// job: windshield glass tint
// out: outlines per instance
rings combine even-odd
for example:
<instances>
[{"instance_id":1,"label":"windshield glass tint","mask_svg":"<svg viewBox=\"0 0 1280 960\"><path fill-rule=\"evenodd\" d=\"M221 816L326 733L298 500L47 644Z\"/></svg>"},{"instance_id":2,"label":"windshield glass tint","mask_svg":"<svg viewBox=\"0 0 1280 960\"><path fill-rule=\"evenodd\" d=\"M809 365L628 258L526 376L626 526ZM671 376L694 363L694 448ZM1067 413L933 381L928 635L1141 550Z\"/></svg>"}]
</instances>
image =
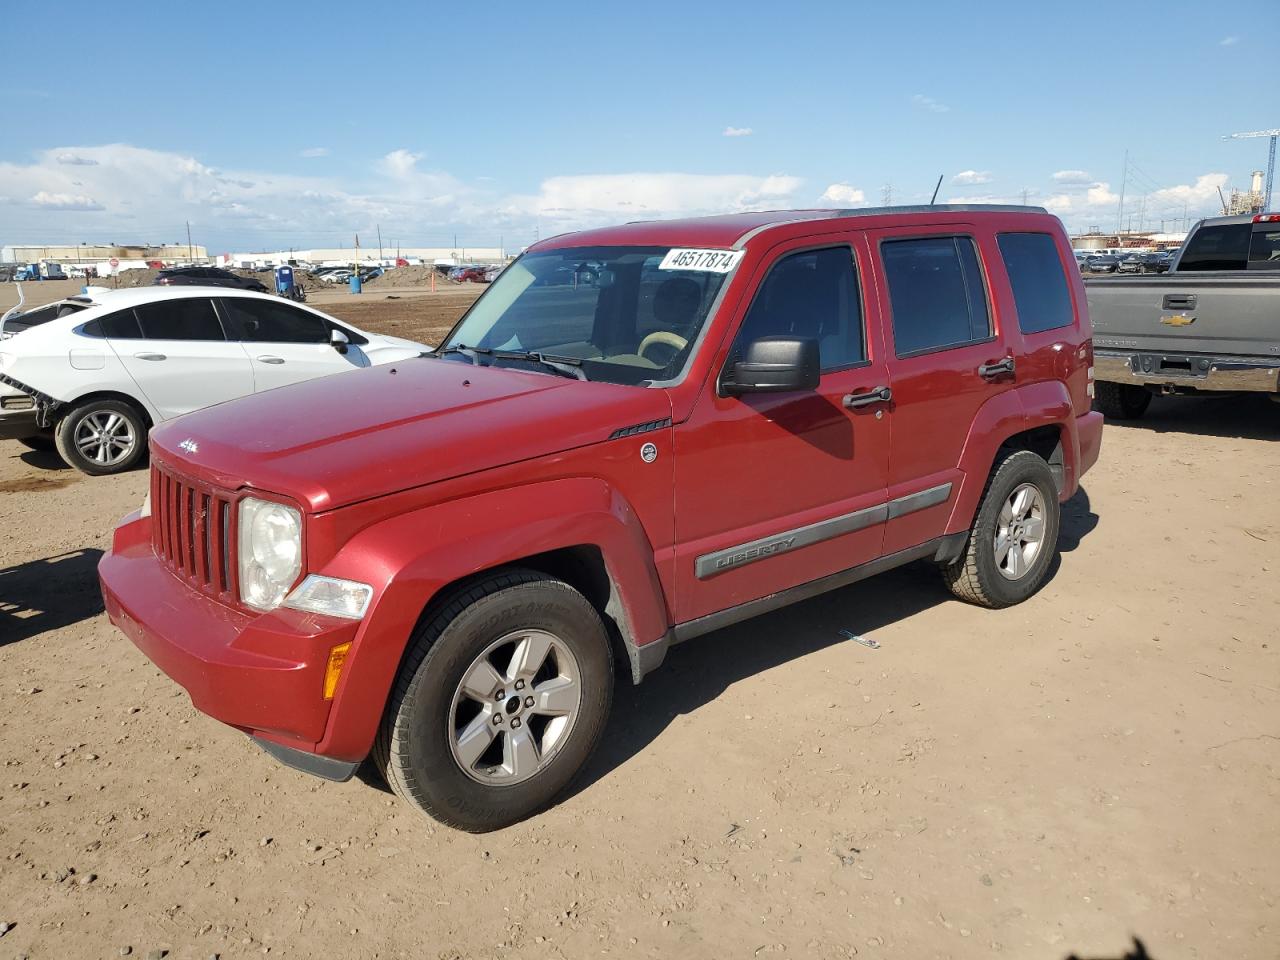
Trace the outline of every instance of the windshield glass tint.
<instances>
[{"instance_id":1,"label":"windshield glass tint","mask_svg":"<svg viewBox=\"0 0 1280 960\"><path fill-rule=\"evenodd\" d=\"M504 270L441 348L462 347L503 351L537 351L551 356L578 358L588 379L627 384L640 384L674 378L682 370L714 299L727 275L708 271L659 268L670 247L577 247L526 255ZM536 363L477 354L478 362L536 370Z\"/></svg>"}]
</instances>

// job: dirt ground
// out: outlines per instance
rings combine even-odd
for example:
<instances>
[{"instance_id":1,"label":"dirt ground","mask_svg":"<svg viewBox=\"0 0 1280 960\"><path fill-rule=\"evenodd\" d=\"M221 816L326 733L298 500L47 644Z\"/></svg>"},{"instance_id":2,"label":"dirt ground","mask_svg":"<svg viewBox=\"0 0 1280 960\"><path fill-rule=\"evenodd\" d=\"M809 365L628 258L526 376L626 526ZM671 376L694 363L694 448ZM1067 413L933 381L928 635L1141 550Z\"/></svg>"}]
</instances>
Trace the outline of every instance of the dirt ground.
<instances>
[{"instance_id":1,"label":"dirt ground","mask_svg":"<svg viewBox=\"0 0 1280 960\"><path fill-rule=\"evenodd\" d=\"M570 795L547 813L496 834L475 837L439 827L392 798L373 773L341 786L281 768L238 733L194 712L186 696L105 621L93 573L116 520L143 499L146 472L90 480L12 442L0 442L0 924L0 958L193 957L526 958L631 957L1120 957L1139 937L1152 959L1280 957L1280 590L1280 407L1263 400L1157 401L1141 423L1106 427L1102 459L1064 513L1061 560L1043 591L1022 607L991 613L951 600L928 565L910 567L678 647L641 688L620 687L604 745ZM399 321L427 332L465 305L349 298L339 314L370 328ZM842 638L842 629L880 641L874 650Z\"/></svg>"}]
</instances>

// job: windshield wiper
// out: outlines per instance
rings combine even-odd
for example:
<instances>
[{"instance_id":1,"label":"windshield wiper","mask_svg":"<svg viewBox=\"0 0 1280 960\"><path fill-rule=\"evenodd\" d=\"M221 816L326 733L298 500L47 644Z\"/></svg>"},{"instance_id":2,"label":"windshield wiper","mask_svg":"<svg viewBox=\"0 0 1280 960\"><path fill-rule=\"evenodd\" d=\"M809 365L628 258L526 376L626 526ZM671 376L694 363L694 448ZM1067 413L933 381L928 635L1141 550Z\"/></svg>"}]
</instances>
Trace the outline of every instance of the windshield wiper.
<instances>
[{"instance_id":1,"label":"windshield wiper","mask_svg":"<svg viewBox=\"0 0 1280 960\"><path fill-rule=\"evenodd\" d=\"M450 354L459 354L468 358L473 365L479 365L478 354L485 354L487 355L493 352L491 349L478 347L472 348L458 343L458 345L451 345L438 350L431 354L438 357Z\"/></svg>"},{"instance_id":2,"label":"windshield wiper","mask_svg":"<svg viewBox=\"0 0 1280 960\"><path fill-rule=\"evenodd\" d=\"M490 352L494 359L511 359L537 362L563 376L573 379L585 381L589 379L582 368L582 358L547 354L537 351L520 351L494 350Z\"/></svg>"}]
</instances>

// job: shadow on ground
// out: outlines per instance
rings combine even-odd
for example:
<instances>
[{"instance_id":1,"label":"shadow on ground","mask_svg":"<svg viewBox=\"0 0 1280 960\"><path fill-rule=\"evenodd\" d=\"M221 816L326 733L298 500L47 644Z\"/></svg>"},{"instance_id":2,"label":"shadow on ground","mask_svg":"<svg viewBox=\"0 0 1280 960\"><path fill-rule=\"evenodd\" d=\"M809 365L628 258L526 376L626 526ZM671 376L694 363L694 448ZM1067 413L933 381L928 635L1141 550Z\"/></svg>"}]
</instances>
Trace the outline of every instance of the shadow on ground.
<instances>
[{"instance_id":1,"label":"shadow on ground","mask_svg":"<svg viewBox=\"0 0 1280 960\"><path fill-rule=\"evenodd\" d=\"M0 647L90 618L102 612L103 606L97 575L97 566L103 551L96 549L85 549L0 569Z\"/></svg>"},{"instance_id":2,"label":"shadow on ground","mask_svg":"<svg viewBox=\"0 0 1280 960\"><path fill-rule=\"evenodd\" d=\"M840 634L842 630L865 635L946 602L955 602L932 562L919 562L732 626L671 649L662 667L636 688L627 676L620 676L611 717L599 749L571 792L583 790L649 746L678 715L691 713L709 703L736 682L837 644L848 644L852 656L867 652ZM1062 507L1061 550L1073 551L1099 523L1083 488ZM1049 583L1061 567L1056 556L1045 581Z\"/></svg>"},{"instance_id":3,"label":"shadow on ground","mask_svg":"<svg viewBox=\"0 0 1280 960\"><path fill-rule=\"evenodd\" d=\"M1179 397L1155 397L1144 416L1136 420L1107 421L1108 425L1165 433L1180 433L1193 435L1254 440L1280 440L1280 404L1260 394L1242 395ZM1104 441L1103 456L1107 456L1107 446Z\"/></svg>"},{"instance_id":4,"label":"shadow on ground","mask_svg":"<svg viewBox=\"0 0 1280 960\"><path fill-rule=\"evenodd\" d=\"M1132 949L1126 951L1123 955L1103 957L1082 957L1074 953L1067 956L1064 960L1156 960L1147 951L1143 942L1135 936L1132 940Z\"/></svg>"}]
</instances>

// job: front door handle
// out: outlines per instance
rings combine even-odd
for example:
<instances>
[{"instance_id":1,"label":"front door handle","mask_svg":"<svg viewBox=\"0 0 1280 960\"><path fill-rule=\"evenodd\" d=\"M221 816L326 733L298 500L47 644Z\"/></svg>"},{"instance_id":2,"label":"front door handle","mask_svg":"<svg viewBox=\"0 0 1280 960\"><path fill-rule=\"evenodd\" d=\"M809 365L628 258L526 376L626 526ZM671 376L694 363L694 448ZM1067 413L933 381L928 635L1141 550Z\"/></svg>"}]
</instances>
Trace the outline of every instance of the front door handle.
<instances>
[{"instance_id":1,"label":"front door handle","mask_svg":"<svg viewBox=\"0 0 1280 960\"><path fill-rule=\"evenodd\" d=\"M993 363L980 365L977 371L980 376L987 379L992 379L1004 375L1012 375L1015 370L1015 362L1013 357L1007 357L1002 360Z\"/></svg>"},{"instance_id":2,"label":"front door handle","mask_svg":"<svg viewBox=\"0 0 1280 960\"><path fill-rule=\"evenodd\" d=\"M843 396L843 404L845 408L854 409L878 403L885 403L892 400L892 390L887 386L879 386L865 393L859 394L851 394Z\"/></svg>"},{"instance_id":3,"label":"front door handle","mask_svg":"<svg viewBox=\"0 0 1280 960\"><path fill-rule=\"evenodd\" d=\"M264 363L277 365L285 363L284 358L271 355L263 355L256 358L259 361Z\"/></svg>"},{"instance_id":4,"label":"front door handle","mask_svg":"<svg viewBox=\"0 0 1280 960\"><path fill-rule=\"evenodd\" d=\"M158 353L139 352L134 354L135 358L148 361L162 361L166 359L166 355Z\"/></svg>"}]
</instances>

